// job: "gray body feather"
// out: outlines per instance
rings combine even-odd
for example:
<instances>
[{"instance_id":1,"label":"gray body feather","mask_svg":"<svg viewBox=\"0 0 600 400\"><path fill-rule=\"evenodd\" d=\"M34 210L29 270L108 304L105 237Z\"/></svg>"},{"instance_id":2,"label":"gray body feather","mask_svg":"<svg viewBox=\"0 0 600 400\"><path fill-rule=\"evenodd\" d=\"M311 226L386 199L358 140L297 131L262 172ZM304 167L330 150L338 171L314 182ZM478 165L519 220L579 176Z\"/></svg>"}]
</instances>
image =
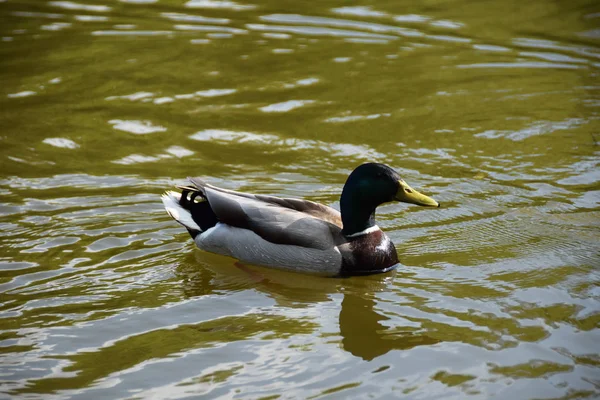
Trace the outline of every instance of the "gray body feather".
<instances>
[{"instance_id":1,"label":"gray body feather","mask_svg":"<svg viewBox=\"0 0 600 400\"><path fill-rule=\"evenodd\" d=\"M286 244L323 250L333 247L344 241L340 227L311 215L275 204L247 197L243 197L223 192L207 187L204 191L212 209L222 223L235 227L251 230L259 236L272 243L279 244Z\"/></svg>"},{"instance_id":2,"label":"gray body feather","mask_svg":"<svg viewBox=\"0 0 600 400\"><path fill-rule=\"evenodd\" d=\"M337 247L346 241L341 232L341 219L338 211L326 206L306 200L281 198L271 196L242 193L215 187L195 178L189 178L195 187L203 193L220 223L197 236L195 240L198 247L204 250L230 256L245 262L284 269L332 275L339 274L342 263L342 257Z\"/></svg>"},{"instance_id":3,"label":"gray body feather","mask_svg":"<svg viewBox=\"0 0 600 400\"><path fill-rule=\"evenodd\" d=\"M335 246L324 249L310 248L298 246L272 243L250 230L230 226L219 222L216 226L199 235L195 239L196 245L201 249L212 252L233 257L245 262L283 269L316 274L335 275L339 274L342 262L342 256Z\"/></svg>"}]
</instances>

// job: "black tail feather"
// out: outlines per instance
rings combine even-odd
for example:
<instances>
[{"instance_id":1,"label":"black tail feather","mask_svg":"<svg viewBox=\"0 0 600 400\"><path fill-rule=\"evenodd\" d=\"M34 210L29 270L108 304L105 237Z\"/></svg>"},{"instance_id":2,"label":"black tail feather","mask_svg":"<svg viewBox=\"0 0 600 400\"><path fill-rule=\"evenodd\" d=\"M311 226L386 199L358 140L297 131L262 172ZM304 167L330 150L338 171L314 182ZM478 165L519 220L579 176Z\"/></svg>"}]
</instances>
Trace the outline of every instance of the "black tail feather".
<instances>
[{"instance_id":1,"label":"black tail feather","mask_svg":"<svg viewBox=\"0 0 600 400\"><path fill-rule=\"evenodd\" d=\"M192 218L200 227L203 232L215 226L219 221L212 209L209 202L204 193L195 188L187 186L177 186L182 192L179 204L181 206L185 209L190 211ZM200 201L198 201L197 197L200 197Z\"/></svg>"}]
</instances>

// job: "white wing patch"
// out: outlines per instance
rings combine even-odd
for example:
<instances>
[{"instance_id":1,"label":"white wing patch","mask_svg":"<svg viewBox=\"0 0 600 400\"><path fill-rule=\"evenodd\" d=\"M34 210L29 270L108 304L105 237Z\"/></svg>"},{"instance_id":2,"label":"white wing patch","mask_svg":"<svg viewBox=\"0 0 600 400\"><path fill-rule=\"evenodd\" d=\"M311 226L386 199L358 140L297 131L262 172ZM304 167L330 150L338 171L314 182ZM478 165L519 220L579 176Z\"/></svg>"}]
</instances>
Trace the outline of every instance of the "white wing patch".
<instances>
[{"instance_id":1,"label":"white wing patch","mask_svg":"<svg viewBox=\"0 0 600 400\"><path fill-rule=\"evenodd\" d=\"M179 223L188 228L193 230L202 231L198 224L194 221L190 212L178 204L182 194L172 191L166 191L161 197L165 208L168 214Z\"/></svg>"}]
</instances>

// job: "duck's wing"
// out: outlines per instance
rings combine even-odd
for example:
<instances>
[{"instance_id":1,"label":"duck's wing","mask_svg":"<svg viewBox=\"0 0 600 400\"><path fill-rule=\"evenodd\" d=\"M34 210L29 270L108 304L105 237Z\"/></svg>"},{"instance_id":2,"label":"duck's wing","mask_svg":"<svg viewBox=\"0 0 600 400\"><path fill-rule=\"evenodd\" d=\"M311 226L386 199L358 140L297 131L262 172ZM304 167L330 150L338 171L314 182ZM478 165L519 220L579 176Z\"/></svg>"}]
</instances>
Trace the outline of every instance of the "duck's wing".
<instances>
[{"instance_id":1,"label":"duck's wing","mask_svg":"<svg viewBox=\"0 0 600 400\"><path fill-rule=\"evenodd\" d=\"M192 178L191 181L197 189L203 193L219 221L227 225L250 230L271 243L291 245L324 250L329 249L343 242L340 226L315 216L301 209L320 210L317 203L309 205L280 198L236 192L209 185L198 179Z\"/></svg>"},{"instance_id":2,"label":"duck's wing","mask_svg":"<svg viewBox=\"0 0 600 400\"><path fill-rule=\"evenodd\" d=\"M342 229L342 222L340 212L330 207L312 201L300 199L288 198L283 198L266 195L245 193L221 188L211 185L198 178L188 178L198 190L204 191L204 188L210 188L220 192L242 197L256 200L276 205L286 208L304 213L316 218L329 222Z\"/></svg>"}]
</instances>

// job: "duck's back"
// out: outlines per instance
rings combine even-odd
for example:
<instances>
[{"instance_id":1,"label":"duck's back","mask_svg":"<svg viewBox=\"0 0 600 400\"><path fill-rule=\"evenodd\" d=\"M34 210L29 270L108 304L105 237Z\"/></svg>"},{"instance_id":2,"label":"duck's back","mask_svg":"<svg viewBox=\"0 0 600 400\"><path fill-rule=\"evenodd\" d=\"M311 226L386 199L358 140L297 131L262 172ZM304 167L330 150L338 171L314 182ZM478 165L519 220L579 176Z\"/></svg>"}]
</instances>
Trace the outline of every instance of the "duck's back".
<instances>
[{"instance_id":1,"label":"duck's back","mask_svg":"<svg viewBox=\"0 0 600 400\"><path fill-rule=\"evenodd\" d=\"M340 227L332 223L302 211L290 208L275 202L262 200L256 197L240 196L235 193L226 192L210 187L205 187L204 192L210 206L220 223L233 227L249 230L269 242L282 245L291 245L324 250L335 246L343 241Z\"/></svg>"},{"instance_id":2,"label":"duck's back","mask_svg":"<svg viewBox=\"0 0 600 400\"><path fill-rule=\"evenodd\" d=\"M279 206L283 208L297 211L311 216L331 223L341 228L342 222L340 212L330 207L309 200L290 198L283 198L274 196L259 194L254 194L229 190L211 185L198 178L188 178L193 184L196 189L203 193L208 189L222 193L226 195L230 195L234 198L244 198L252 200L256 200L260 202Z\"/></svg>"},{"instance_id":3,"label":"duck's back","mask_svg":"<svg viewBox=\"0 0 600 400\"><path fill-rule=\"evenodd\" d=\"M233 257L244 262L297 271L330 275L338 275L342 262L342 257L337 248L345 239L341 232L341 227L331 221L337 221L341 224L338 212L328 207L315 203L294 199L284 199L271 196L255 195L225 190L192 178L193 188L185 187L181 195L175 192L168 192L163 199L168 212L189 230L198 247L204 250ZM192 222L184 223L187 214L191 216Z\"/></svg>"}]
</instances>

